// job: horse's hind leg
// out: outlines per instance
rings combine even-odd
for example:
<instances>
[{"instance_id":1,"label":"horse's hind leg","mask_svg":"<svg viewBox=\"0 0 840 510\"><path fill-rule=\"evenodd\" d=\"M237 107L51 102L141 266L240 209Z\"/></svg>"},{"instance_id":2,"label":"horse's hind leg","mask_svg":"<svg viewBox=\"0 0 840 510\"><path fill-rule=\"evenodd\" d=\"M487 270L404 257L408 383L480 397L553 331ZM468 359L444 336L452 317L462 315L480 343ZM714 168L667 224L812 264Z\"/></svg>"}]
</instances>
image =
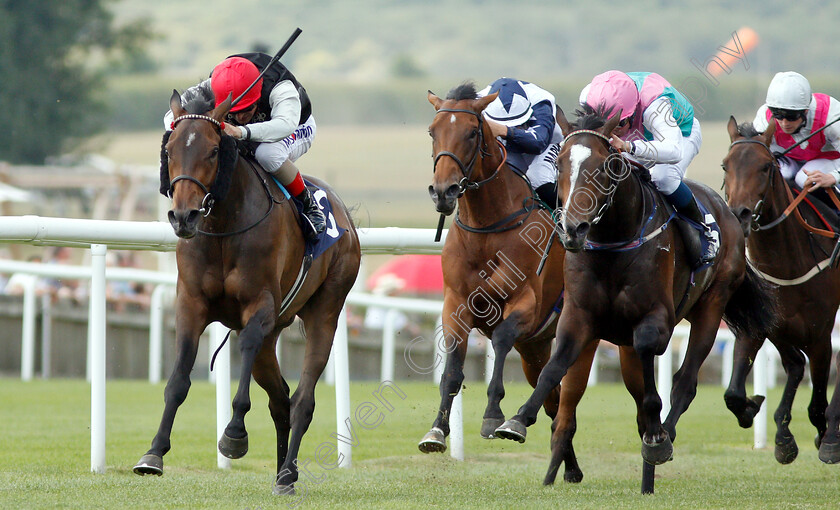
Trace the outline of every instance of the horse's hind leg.
<instances>
[{"instance_id":1,"label":"horse's hind leg","mask_svg":"<svg viewBox=\"0 0 840 510\"><path fill-rule=\"evenodd\" d=\"M488 401L483 418L480 436L486 439L495 439L495 429L504 422L504 415L499 405L505 394L503 379L504 365L508 354L515 344L516 340L524 335L522 319L522 313L514 312L498 325L492 334L492 345L495 355L492 377L487 390ZM540 351L546 351L533 354L527 346L517 346L517 350L523 355L522 360L523 367L530 383L534 386L540 371L547 361L550 355L550 342L547 349L540 347ZM530 377L528 372L533 370L530 365L535 365L535 372ZM556 412L556 397L553 408ZM526 361L526 356L531 357Z\"/></svg>"},{"instance_id":2,"label":"horse's hind leg","mask_svg":"<svg viewBox=\"0 0 840 510\"><path fill-rule=\"evenodd\" d=\"M830 464L835 464L840 463L840 376L838 375L837 382L831 401L826 410L825 415L827 428L819 447L819 457L821 461ZM836 355L836 362L838 373L840 374L840 355Z\"/></svg>"},{"instance_id":3,"label":"horse's hind leg","mask_svg":"<svg viewBox=\"0 0 840 510\"><path fill-rule=\"evenodd\" d=\"M269 400L269 408L272 419L275 425L277 441L277 471L280 472L280 467L285 461L288 445L290 426L290 408L289 387L281 374L275 352L275 342L265 341L256 358L253 371L254 380L267 392Z\"/></svg>"},{"instance_id":4,"label":"horse's hind leg","mask_svg":"<svg viewBox=\"0 0 840 510\"><path fill-rule=\"evenodd\" d=\"M782 464L788 464L794 461L798 454L798 447L789 426L791 419L791 411L797 388L804 375L805 358L801 351L789 344L775 345L779 351L787 379L779 405L774 414L774 419L777 429L775 437L775 459Z\"/></svg>"},{"instance_id":5,"label":"horse's hind leg","mask_svg":"<svg viewBox=\"0 0 840 510\"><path fill-rule=\"evenodd\" d=\"M168 380L164 393L165 406L158 431L151 443L151 447L133 468L133 472L140 475L150 474L163 475L163 462L162 458L171 448L170 440L171 430L177 410L185 400L191 385L190 374L196 358L199 342L199 336L206 326L204 322L204 313L196 307L187 308L183 303L179 302L176 317L176 356L174 369Z\"/></svg>"},{"instance_id":6,"label":"horse's hind leg","mask_svg":"<svg viewBox=\"0 0 840 510\"><path fill-rule=\"evenodd\" d=\"M727 408L734 414L742 428L748 428L752 426L754 418L764 401L765 397L761 395L755 395L748 398L746 394L746 381L758 351L764 343L764 339L749 337L736 337L733 356L733 367L728 388L725 392L724 397Z\"/></svg>"},{"instance_id":7,"label":"horse's hind leg","mask_svg":"<svg viewBox=\"0 0 840 510\"><path fill-rule=\"evenodd\" d=\"M576 409L585 391L592 364L599 342L595 341L586 345L581 352L577 360L569 369L563 379L560 387L559 404L552 426L551 451L551 457L549 467L543 482L544 485L550 485L554 483L558 471L561 464L565 462L564 481L577 484L583 480L583 474L577 462L573 446L573 440L576 430Z\"/></svg>"},{"instance_id":8,"label":"horse's hind leg","mask_svg":"<svg viewBox=\"0 0 840 510\"><path fill-rule=\"evenodd\" d=\"M299 314L303 322L306 340L305 354L299 383L291 399L290 412L290 432L287 452L284 462L279 466L274 488L274 494L291 494L295 492L294 485L298 478L297 459L302 438L311 423L315 406L315 386L328 361L337 325L340 308L325 310L325 306L307 308ZM312 297L309 302L318 302L317 297Z\"/></svg>"},{"instance_id":9,"label":"horse's hind leg","mask_svg":"<svg viewBox=\"0 0 840 510\"><path fill-rule=\"evenodd\" d=\"M252 372L258 353L273 330L275 322L273 302L260 302L261 306L253 313L247 321L239 336L241 359L241 367L239 385L232 403L233 414L218 444L219 451L226 457L234 459L243 457L248 452L248 437L244 422L244 418L251 406L251 401L249 392Z\"/></svg>"},{"instance_id":10,"label":"horse's hind leg","mask_svg":"<svg viewBox=\"0 0 840 510\"><path fill-rule=\"evenodd\" d=\"M827 390L832 358L831 334L827 332L822 338L812 344L807 353L810 364L810 370L812 386L812 394L808 409L809 420L817 430L815 443L819 446L827 431L826 413L828 405Z\"/></svg>"}]
</instances>

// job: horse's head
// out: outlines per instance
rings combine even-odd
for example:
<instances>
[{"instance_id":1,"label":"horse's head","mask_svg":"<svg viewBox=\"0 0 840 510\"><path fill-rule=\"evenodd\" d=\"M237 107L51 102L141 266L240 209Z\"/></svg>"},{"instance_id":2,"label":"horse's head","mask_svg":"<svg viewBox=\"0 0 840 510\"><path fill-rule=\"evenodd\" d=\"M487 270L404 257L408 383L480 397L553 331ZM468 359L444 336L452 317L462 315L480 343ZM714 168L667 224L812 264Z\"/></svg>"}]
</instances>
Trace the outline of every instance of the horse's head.
<instances>
[{"instance_id":1,"label":"horse's head","mask_svg":"<svg viewBox=\"0 0 840 510\"><path fill-rule=\"evenodd\" d=\"M429 194L438 212L449 216L454 210L458 199L463 193L468 185L481 178L481 155L487 153L486 143L493 140L483 120L481 111L498 96L497 92L478 99L474 84L464 84L452 90L445 99L439 98L430 91L427 98L437 111L433 121L429 127L429 133L432 138L434 165L433 183L429 187Z\"/></svg>"},{"instance_id":2,"label":"horse's head","mask_svg":"<svg viewBox=\"0 0 840 510\"><path fill-rule=\"evenodd\" d=\"M566 137L556 163L558 174L558 192L564 205L562 220L565 235L561 236L566 249L573 252L583 249L590 228L598 222L610 204L619 181L625 177L628 169L622 158L612 151L609 141L610 136L620 119L620 111L609 117L610 112L587 110L587 112L578 112L579 117L577 121L570 124L561 110L557 109L557 122Z\"/></svg>"},{"instance_id":3,"label":"horse's head","mask_svg":"<svg viewBox=\"0 0 840 510\"><path fill-rule=\"evenodd\" d=\"M778 164L769 147L775 132L775 123L771 123L764 133L758 133L750 122L738 125L735 118L731 116L727 127L731 142L728 153L723 160L722 167L724 171L724 187L728 205L739 221L745 236L749 235L752 224L761 212L769 193Z\"/></svg>"},{"instance_id":4,"label":"horse's head","mask_svg":"<svg viewBox=\"0 0 840 510\"><path fill-rule=\"evenodd\" d=\"M179 92L174 91L170 101L171 109L174 115L173 129L165 134L161 157L161 193L172 198L172 207L167 216L177 236L189 239L197 234L199 217L209 215L215 201L223 198L229 187L232 172L237 156L235 141L232 137L223 134L223 121L231 106L231 97L212 110L212 103L199 100L189 103L182 108Z\"/></svg>"}]
</instances>

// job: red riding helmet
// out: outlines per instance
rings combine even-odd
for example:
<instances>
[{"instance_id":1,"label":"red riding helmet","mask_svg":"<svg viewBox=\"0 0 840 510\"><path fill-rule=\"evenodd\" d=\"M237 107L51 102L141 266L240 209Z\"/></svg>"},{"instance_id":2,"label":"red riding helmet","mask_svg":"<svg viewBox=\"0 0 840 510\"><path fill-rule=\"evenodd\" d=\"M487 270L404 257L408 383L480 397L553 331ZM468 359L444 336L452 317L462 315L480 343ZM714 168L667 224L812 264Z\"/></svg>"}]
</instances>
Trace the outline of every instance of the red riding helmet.
<instances>
[{"instance_id":1,"label":"red riding helmet","mask_svg":"<svg viewBox=\"0 0 840 510\"><path fill-rule=\"evenodd\" d=\"M215 96L216 108L231 94L234 100L242 94L245 90L260 74L258 68L250 61L241 57L229 57L215 67L211 75L211 87ZM261 95L262 77L248 92L230 111L234 113L248 108L258 101Z\"/></svg>"}]
</instances>

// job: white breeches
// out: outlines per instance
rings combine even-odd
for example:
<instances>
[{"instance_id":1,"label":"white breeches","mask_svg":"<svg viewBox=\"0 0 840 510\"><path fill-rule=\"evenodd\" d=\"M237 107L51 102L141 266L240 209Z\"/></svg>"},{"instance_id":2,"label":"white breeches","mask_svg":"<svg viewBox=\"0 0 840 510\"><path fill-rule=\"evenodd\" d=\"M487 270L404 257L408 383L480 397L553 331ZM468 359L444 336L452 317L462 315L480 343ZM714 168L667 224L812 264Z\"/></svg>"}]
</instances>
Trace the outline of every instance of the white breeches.
<instances>
[{"instance_id":1,"label":"white breeches","mask_svg":"<svg viewBox=\"0 0 840 510\"><path fill-rule=\"evenodd\" d=\"M679 186L686 174L688 166L698 153L702 143L702 135L699 121L695 118L693 122L692 130L689 136L680 138L680 147L682 155L680 161L673 163L662 163L656 164L649 169L653 183L659 191L666 195L672 194Z\"/></svg>"}]
</instances>

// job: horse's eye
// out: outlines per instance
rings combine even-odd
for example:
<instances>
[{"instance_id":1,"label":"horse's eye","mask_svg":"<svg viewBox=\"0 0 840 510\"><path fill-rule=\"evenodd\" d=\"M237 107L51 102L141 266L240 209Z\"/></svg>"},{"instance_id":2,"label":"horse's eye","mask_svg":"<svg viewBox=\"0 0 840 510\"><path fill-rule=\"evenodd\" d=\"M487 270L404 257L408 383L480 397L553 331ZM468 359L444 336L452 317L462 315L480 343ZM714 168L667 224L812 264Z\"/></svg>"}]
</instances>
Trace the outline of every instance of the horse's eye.
<instances>
[{"instance_id":1,"label":"horse's eye","mask_svg":"<svg viewBox=\"0 0 840 510\"><path fill-rule=\"evenodd\" d=\"M218 155L220 150L218 146L214 146L211 152L211 158L215 157Z\"/></svg>"},{"instance_id":2,"label":"horse's eye","mask_svg":"<svg viewBox=\"0 0 840 510\"><path fill-rule=\"evenodd\" d=\"M727 167L726 169L725 163L724 165L722 162L721 167L723 171L723 172L727 172Z\"/></svg>"},{"instance_id":3,"label":"horse's eye","mask_svg":"<svg viewBox=\"0 0 840 510\"><path fill-rule=\"evenodd\" d=\"M768 172L773 168L773 164L769 162L767 164L766 163L762 169L763 172Z\"/></svg>"},{"instance_id":4,"label":"horse's eye","mask_svg":"<svg viewBox=\"0 0 840 510\"><path fill-rule=\"evenodd\" d=\"M471 139L473 139L477 137L478 135L478 129L475 129L471 131L468 138Z\"/></svg>"}]
</instances>

